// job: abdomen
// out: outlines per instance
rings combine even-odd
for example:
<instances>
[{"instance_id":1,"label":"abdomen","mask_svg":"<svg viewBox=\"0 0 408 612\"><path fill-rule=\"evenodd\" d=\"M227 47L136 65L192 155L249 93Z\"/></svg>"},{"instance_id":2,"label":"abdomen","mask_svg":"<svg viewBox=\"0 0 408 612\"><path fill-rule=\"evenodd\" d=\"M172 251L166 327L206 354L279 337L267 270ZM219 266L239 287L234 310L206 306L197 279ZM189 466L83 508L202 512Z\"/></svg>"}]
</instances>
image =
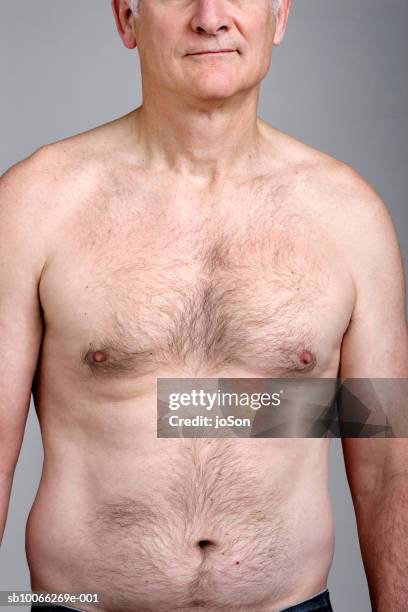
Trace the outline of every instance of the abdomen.
<instances>
[{"instance_id":1,"label":"abdomen","mask_svg":"<svg viewBox=\"0 0 408 612\"><path fill-rule=\"evenodd\" d=\"M270 440L157 440L144 457L120 453L106 454L106 465L88 449L78 450L75 460L62 462L62 456L72 457L72 449L61 449L61 464L54 457L52 469L45 464L43 476L27 527L27 552L34 589L104 592L99 610L113 612L191 610L205 603L207 611L225 607L231 610L264 610L297 592L301 586L325 583L333 555L333 524L327 488L327 440Z\"/></svg>"}]
</instances>

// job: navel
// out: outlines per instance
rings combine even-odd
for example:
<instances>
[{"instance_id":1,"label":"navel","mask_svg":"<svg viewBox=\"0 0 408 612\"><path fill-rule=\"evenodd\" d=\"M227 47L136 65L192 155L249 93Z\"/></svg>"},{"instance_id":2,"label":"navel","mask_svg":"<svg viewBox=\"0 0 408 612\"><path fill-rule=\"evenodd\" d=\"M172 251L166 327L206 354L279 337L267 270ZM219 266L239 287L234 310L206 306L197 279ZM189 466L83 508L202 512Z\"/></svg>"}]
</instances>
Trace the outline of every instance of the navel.
<instances>
[{"instance_id":1,"label":"navel","mask_svg":"<svg viewBox=\"0 0 408 612\"><path fill-rule=\"evenodd\" d=\"M197 544L201 549L208 549L213 547L217 544L213 541L208 539L202 539L198 541Z\"/></svg>"}]
</instances>

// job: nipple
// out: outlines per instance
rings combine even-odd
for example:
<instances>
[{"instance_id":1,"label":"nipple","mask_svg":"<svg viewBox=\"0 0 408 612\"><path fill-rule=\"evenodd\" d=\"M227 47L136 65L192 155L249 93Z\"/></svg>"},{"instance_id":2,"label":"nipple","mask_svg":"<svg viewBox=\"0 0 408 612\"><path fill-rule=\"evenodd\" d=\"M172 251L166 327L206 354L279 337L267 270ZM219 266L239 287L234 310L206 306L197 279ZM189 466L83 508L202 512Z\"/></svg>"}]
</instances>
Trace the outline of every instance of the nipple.
<instances>
[{"instance_id":1,"label":"nipple","mask_svg":"<svg viewBox=\"0 0 408 612\"><path fill-rule=\"evenodd\" d=\"M300 358L301 363L308 365L314 361L314 356L311 352L306 350L301 353Z\"/></svg>"},{"instance_id":2,"label":"nipple","mask_svg":"<svg viewBox=\"0 0 408 612\"><path fill-rule=\"evenodd\" d=\"M98 363L106 361L108 359L108 355L107 352L103 351L96 351L92 353L93 362L94 361Z\"/></svg>"}]
</instances>

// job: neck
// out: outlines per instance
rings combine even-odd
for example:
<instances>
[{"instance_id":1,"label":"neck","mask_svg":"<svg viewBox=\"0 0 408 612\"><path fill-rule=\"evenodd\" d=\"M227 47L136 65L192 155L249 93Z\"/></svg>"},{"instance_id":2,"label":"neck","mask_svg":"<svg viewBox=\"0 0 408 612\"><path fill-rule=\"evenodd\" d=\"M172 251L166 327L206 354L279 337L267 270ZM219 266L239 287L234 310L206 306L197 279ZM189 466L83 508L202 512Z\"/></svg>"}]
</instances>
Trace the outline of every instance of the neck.
<instances>
[{"instance_id":1,"label":"neck","mask_svg":"<svg viewBox=\"0 0 408 612\"><path fill-rule=\"evenodd\" d=\"M154 96L144 96L144 104L135 111L137 139L143 155L144 165L156 171L170 172L181 178L186 178L202 185L216 184L229 174L243 172L246 176L251 165L255 165L261 144L260 121L257 117L258 90L236 96L234 100L187 102L175 96L171 99L162 100L157 92Z\"/></svg>"}]
</instances>

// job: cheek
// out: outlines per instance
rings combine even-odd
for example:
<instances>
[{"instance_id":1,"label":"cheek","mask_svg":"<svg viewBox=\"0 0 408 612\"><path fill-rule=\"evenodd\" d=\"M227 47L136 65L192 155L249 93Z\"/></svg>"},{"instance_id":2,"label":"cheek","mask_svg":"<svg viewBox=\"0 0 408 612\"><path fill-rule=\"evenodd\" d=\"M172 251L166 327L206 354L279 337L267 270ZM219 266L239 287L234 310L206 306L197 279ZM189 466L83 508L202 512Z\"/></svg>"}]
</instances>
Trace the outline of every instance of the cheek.
<instances>
[{"instance_id":1,"label":"cheek","mask_svg":"<svg viewBox=\"0 0 408 612\"><path fill-rule=\"evenodd\" d=\"M254 10L246 17L245 21L242 25L242 31L244 38L248 43L252 49L259 49L261 53L265 51L265 47L272 46L276 28L276 22L271 8L267 9L258 5L258 10Z\"/></svg>"},{"instance_id":2,"label":"cheek","mask_svg":"<svg viewBox=\"0 0 408 612\"><path fill-rule=\"evenodd\" d=\"M164 42L167 47L168 42L171 38L171 34L174 30L174 25L170 19L165 20L161 19L161 20L155 23L153 29L155 33L155 40L157 40L159 46Z\"/></svg>"},{"instance_id":3,"label":"cheek","mask_svg":"<svg viewBox=\"0 0 408 612\"><path fill-rule=\"evenodd\" d=\"M143 31L141 39L143 46L143 53L147 70L158 70L166 72L174 55L174 42L169 35L171 31L171 24L157 23L151 23Z\"/></svg>"},{"instance_id":4,"label":"cheek","mask_svg":"<svg viewBox=\"0 0 408 612\"><path fill-rule=\"evenodd\" d=\"M177 32L175 20L167 19L161 21L154 26L154 44L156 56L161 56L167 65L174 57L177 46Z\"/></svg>"},{"instance_id":5,"label":"cheek","mask_svg":"<svg viewBox=\"0 0 408 612\"><path fill-rule=\"evenodd\" d=\"M259 27L260 21L258 20L250 29L246 29L245 33L247 60L246 64L250 71L253 79L264 78L269 68L273 44L274 32L274 24L263 24Z\"/></svg>"},{"instance_id":6,"label":"cheek","mask_svg":"<svg viewBox=\"0 0 408 612\"><path fill-rule=\"evenodd\" d=\"M247 53L250 53L253 59L257 58L261 62L267 56L269 57L273 44L274 34L274 29L273 25L263 25L259 28L259 21L251 30L247 30L247 34L246 38L247 42Z\"/></svg>"}]
</instances>

